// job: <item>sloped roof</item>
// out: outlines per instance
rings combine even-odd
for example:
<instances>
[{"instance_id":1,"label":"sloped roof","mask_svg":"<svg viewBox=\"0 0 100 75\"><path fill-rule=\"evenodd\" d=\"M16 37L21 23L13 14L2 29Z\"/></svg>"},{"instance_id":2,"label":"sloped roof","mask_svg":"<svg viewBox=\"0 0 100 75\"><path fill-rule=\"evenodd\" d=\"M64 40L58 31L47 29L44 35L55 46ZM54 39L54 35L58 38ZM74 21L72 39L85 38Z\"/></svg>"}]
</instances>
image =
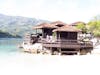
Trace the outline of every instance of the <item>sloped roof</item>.
<instances>
[{"instance_id":1,"label":"sloped roof","mask_svg":"<svg viewBox=\"0 0 100 75\"><path fill-rule=\"evenodd\" d=\"M48 28L57 28L57 26L52 25L48 23L43 23L39 25L33 27L33 29L37 29Z\"/></svg>"},{"instance_id":2,"label":"sloped roof","mask_svg":"<svg viewBox=\"0 0 100 75\"><path fill-rule=\"evenodd\" d=\"M49 24L54 25L56 26L59 25L65 26L63 25L67 25L67 24L60 21L56 21Z\"/></svg>"},{"instance_id":3,"label":"sloped roof","mask_svg":"<svg viewBox=\"0 0 100 75\"><path fill-rule=\"evenodd\" d=\"M33 27L33 29L37 29L48 28L57 28L52 31L54 32L59 31L63 32L61 31L68 32L80 32L82 30L76 29L76 28L66 24L67 23L64 23L60 21L54 21L56 22L48 23L43 23L39 25ZM62 27L56 26L58 25L62 25Z\"/></svg>"},{"instance_id":4,"label":"sloped roof","mask_svg":"<svg viewBox=\"0 0 100 75\"><path fill-rule=\"evenodd\" d=\"M37 29L48 28L58 28L59 26L63 26L68 25L60 21L54 21L56 22L47 23L43 23L33 27L33 29Z\"/></svg>"},{"instance_id":5,"label":"sloped roof","mask_svg":"<svg viewBox=\"0 0 100 75\"><path fill-rule=\"evenodd\" d=\"M65 25L67 26L60 27L56 29L53 30L53 32L58 32L56 31L63 32L81 32L81 30L76 28L69 25Z\"/></svg>"}]
</instances>

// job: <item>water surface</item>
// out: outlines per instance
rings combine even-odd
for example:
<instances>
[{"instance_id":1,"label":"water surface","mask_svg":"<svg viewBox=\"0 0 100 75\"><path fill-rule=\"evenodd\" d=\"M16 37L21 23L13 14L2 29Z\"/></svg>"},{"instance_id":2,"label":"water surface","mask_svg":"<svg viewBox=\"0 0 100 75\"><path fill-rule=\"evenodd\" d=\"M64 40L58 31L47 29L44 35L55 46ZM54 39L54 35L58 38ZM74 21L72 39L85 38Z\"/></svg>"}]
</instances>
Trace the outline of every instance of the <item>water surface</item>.
<instances>
[{"instance_id":1,"label":"water surface","mask_svg":"<svg viewBox=\"0 0 100 75\"><path fill-rule=\"evenodd\" d=\"M23 39L15 38L0 38L0 55L6 55L13 54L19 52L19 50L18 45L21 44L22 40Z\"/></svg>"}]
</instances>

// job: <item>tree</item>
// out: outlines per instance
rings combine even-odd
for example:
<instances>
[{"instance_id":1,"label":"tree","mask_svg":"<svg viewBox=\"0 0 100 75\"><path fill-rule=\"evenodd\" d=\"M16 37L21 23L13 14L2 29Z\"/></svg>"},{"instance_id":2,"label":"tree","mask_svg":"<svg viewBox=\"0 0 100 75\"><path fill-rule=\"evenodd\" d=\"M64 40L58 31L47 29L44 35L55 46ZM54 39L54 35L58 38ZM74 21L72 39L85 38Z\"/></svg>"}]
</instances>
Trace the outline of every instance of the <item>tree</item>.
<instances>
[{"instance_id":1,"label":"tree","mask_svg":"<svg viewBox=\"0 0 100 75\"><path fill-rule=\"evenodd\" d=\"M100 16L96 16L98 17L93 17L95 18L88 23L88 28L91 33L96 37L100 37L100 17L99 19Z\"/></svg>"},{"instance_id":2,"label":"tree","mask_svg":"<svg viewBox=\"0 0 100 75\"><path fill-rule=\"evenodd\" d=\"M82 30L82 33L87 33L87 30L86 25L83 24L83 23L79 23L76 25L76 29L77 28Z\"/></svg>"}]
</instances>

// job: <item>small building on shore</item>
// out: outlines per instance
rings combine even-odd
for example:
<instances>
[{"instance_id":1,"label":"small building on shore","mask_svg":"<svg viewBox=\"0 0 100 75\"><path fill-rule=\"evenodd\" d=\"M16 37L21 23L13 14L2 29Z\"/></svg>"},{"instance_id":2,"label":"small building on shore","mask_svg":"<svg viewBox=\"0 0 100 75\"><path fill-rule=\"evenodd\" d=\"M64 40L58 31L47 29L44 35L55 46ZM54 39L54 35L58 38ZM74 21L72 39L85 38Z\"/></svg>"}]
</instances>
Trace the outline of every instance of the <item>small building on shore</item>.
<instances>
[{"instance_id":1,"label":"small building on shore","mask_svg":"<svg viewBox=\"0 0 100 75\"><path fill-rule=\"evenodd\" d=\"M62 53L60 54L67 53L71 53L76 54L82 52L82 51L86 53L88 52L92 52L91 51L93 47L92 43L91 42L87 42L79 41L78 38L78 33L82 32L80 31L82 30L77 29L74 27L60 21L55 21L57 22L47 23L43 23L39 25L33 27L33 29L41 29L42 31L42 37L39 39L41 39L41 43L43 47L43 50L46 49L50 51L52 55L53 54L57 54Z\"/></svg>"}]
</instances>

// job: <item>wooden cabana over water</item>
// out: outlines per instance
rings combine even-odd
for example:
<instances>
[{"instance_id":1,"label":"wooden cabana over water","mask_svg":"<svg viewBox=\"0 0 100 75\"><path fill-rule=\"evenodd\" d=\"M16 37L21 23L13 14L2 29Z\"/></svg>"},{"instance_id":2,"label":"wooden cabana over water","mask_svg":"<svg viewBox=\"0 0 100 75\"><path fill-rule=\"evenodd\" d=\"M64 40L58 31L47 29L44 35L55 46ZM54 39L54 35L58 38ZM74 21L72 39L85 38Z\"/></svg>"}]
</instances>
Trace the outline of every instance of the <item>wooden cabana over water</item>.
<instances>
[{"instance_id":1,"label":"wooden cabana over water","mask_svg":"<svg viewBox=\"0 0 100 75\"><path fill-rule=\"evenodd\" d=\"M46 38L47 35L50 35L48 36L52 35L52 30L58 27L53 25L52 25L48 23L43 23L39 25L38 25L32 28L34 29L38 30L36 29L41 29L42 31L42 38Z\"/></svg>"},{"instance_id":2,"label":"wooden cabana over water","mask_svg":"<svg viewBox=\"0 0 100 75\"><path fill-rule=\"evenodd\" d=\"M78 33L82 32L81 31L81 30L75 28L60 21L55 21L57 22L47 23L43 23L32 28L37 29L41 29L42 31L42 35L41 42L43 47L43 51L45 49L49 50L52 54L55 54L62 53L60 54L65 53L71 53L76 54L80 52L84 49L92 49L93 47L92 43L88 42L86 43L78 40ZM86 50L88 51L84 50L87 52L91 52L90 50Z\"/></svg>"},{"instance_id":3,"label":"wooden cabana over water","mask_svg":"<svg viewBox=\"0 0 100 75\"><path fill-rule=\"evenodd\" d=\"M66 25L65 23L64 25L64 23L60 21L55 21L57 22L47 23L43 23L38 25L32 28L34 29L38 30L36 29L41 29L42 31L42 38L46 38L46 36L52 36L53 32L53 30L59 27Z\"/></svg>"},{"instance_id":4,"label":"wooden cabana over water","mask_svg":"<svg viewBox=\"0 0 100 75\"><path fill-rule=\"evenodd\" d=\"M57 40L59 38L60 39L73 40L77 40L77 35L80 31L81 33L81 30L77 29L74 27L68 25L64 25L66 26L63 26L59 28L53 30L53 32L56 32L57 36ZM74 37L73 38L73 36L74 36Z\"/></svg>"},{"instance_id":5,"label":"wooden cabana over water","mask_svg":"<svg viewBox=\"0 0 100 75\"><path fill-rule=\"evenodd\" d=\"M52 49L52 52L53 54L61 52L59 53L77 53L77 52L80 48L80 44L78 43L77 36L80 31L81 33L81 30L80 30L68 25L64 25L61 27L59 27L53 30L53 32L55 35L55 41L51 40L51 42L44 41L43 44L43 46L48 48Z\"/></svg>"}]
</instances>

